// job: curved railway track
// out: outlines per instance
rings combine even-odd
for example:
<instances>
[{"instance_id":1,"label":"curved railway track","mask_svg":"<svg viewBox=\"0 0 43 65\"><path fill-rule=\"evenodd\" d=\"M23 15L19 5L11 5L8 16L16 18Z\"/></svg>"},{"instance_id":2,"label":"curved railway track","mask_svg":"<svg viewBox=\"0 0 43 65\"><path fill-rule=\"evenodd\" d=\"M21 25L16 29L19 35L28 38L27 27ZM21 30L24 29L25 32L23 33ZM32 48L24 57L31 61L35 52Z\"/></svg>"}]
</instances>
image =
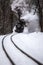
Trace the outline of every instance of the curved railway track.
<instances>
[{"instance_id":1,"label":"curved railway track","mask_svg":"<svg viewBox=\"0 0 43 65\"><path fill-rule=\"evenodd\" d=\"M7 57L11 63L12 65L16 65L15 64L12 59L11 59L4 46L4 40L7 36L8 35L4 36L4 38L2 40L2 46L3 50L5 53Z\"/></svg>"},{"instance_id":2,"label":"curved railway track","mask_svg":"<svg viewBox=\"0 0 43 65\"><path fill-rule=\"evenodd\" d=\"M22 53L26 56L31 59L36 63L39 65L43 65L42 63L41 63L37 60L25 52L17 46L14 42L12 38L14 35L15 34L11 35L10 39L14 46ZM4 42L5 38L9 35L4 36L4 38L2 40L2 46L3 50L5 53L7 57L12 65L16 65L11 58L7 52L4 46Z\"/></svg>"},{"instance_id":3,"label":"curved railway track","mask_svg":"<svg viewBox=\"0 0 43 65\"><path fill-rule=\"evenodd\" d=\"M39 62L39 61L35 59L31 56L18 47L14 42L12 38L14 36L13 34L10 38L15 47L22 53L27 56L27 57L31 59L39 65L43 65L43 64Z\"/></svg>"}]
</instances>

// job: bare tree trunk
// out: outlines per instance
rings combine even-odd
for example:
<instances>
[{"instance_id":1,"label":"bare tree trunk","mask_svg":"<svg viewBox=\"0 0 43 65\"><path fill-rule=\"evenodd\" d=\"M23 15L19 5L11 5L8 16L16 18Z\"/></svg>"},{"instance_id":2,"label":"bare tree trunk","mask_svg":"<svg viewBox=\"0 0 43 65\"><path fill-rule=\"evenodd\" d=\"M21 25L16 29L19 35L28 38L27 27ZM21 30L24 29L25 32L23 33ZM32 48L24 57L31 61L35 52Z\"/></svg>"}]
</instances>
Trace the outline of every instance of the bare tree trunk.
<instances>
[{"instance_id":1,"label":"bare tree trunk","mask_svg":"<svg viewBox=\"0 0 43 65\"><path fill-rule=\"evenodd\" d=\"M39 20L41 28L41 33L42 31L42 7L40 6L40 2L41 1L37 0L38 3L37 3L39 11Z\"/></svg>"}]
</instances>

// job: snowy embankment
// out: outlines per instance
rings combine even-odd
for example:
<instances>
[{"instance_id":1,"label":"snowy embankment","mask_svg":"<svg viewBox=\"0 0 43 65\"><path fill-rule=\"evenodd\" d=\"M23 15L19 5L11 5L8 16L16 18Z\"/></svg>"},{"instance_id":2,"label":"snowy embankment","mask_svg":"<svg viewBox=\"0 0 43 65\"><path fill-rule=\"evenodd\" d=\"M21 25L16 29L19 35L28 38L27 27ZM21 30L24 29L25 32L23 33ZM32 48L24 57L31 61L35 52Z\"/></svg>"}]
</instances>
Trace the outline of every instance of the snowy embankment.
<instances>
[{"instance_id":1,"label":"snowy embankment","mask_svg":"<svg viewBox=\"0 0 43 65\"><path fill-rule=\"evenodd\" d=\"M34 32L34 33L27 34L21 33L15 35L11 34L6 36L3 42L4 44L4 46L8 54L15 64L16 65L39 65L33 61L33 60L29 58L17 49L14 45L11 40L11 36L13 35L12 39L17 46L25 52L37 60L41 63L43 64L43 33L37 32L39 33ZM2 47L2 40L4 36L5 35L1 36L0 37L0 65L12 65L6 55Z\"/></svg>"}]
</instances>

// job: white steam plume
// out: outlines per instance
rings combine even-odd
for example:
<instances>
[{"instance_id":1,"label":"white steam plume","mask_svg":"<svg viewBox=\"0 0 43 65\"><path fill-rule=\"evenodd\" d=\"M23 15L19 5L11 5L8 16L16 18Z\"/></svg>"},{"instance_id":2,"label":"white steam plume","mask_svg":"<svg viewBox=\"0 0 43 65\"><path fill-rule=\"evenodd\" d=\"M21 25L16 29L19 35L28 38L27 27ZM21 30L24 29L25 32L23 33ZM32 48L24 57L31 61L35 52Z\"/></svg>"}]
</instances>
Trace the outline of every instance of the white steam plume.
<instances>
[{"instance_id":1,"label":"white steam plume","mask_svg":"<svg viewBox=\"0 0 43 65\"><path fill-rule=\"evenodd\" d=\"M17 6L21 11L22 14L20 18L22 20L23 18L25 22L28 22L27 27L29 32L41 31L40 30L39 21L39 17L38 12L37 14L38 9L36 9L36 13L35 10L36 6L34 5L33 4L30 10L30 13L29 10L29 5L28 3L27 5L25 0L14 0L12 4L11 5L13 11L17 11L15 9ZM35 12L35 14L33 13Z\"/></svg>"}]
</instances>

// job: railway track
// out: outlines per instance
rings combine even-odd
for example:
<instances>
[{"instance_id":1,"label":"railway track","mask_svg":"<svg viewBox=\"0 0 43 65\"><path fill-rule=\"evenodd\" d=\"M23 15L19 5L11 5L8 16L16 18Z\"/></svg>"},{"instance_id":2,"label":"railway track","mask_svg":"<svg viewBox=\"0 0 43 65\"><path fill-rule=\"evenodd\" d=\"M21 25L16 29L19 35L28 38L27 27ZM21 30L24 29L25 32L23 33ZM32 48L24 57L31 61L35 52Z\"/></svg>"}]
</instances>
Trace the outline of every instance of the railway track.
<instances>
[{"instance_id":1,"label":"railway track","mask_svg":"<svg viewBox=\"0 0 43 65\"><path fill-rule=\"evenodd\" d=\"M17 50L18 50L23 54L32 60L39 65L43 65L43 64L39 62L39 61L32 57L21 49L15 44L12 38L13 38L14 34L10 36L10 39L11 41L15 48L16 46ZM4 36L4 38L2 40L2 46L3 50L5 53L7 57L12 65L17 65L15 63L11 58L7 52L4 46L4 44L5 38L9 35Z\"/></svg>"},{"instance_id":2,"label":"railway track","mask_svg":"<svg viewBox=\"0 0 43 65\"><path fill-rule=\"evenodd\" d=\"M13 35L10 37L12 42L14 45L18 50L29 58L31 59L39 65L43 65L43 64L39 62L39 61L35 59L31 56L18 47L14 42L12 38L14 35Z\"/></svg>"},{"instance_id":3,"label":"railway track","mask_svg":"<svg viewBox=\"0 0 43 65\"><path fill-rule=\"evenodd\" d=\"M4 46L4 40L7 36L8 35L4 36L4 38L2 40L2 46L3 50L5 53L7 57L12 65L16 65L15 64L7 52Z\"/></svg>"}]
</instances>

